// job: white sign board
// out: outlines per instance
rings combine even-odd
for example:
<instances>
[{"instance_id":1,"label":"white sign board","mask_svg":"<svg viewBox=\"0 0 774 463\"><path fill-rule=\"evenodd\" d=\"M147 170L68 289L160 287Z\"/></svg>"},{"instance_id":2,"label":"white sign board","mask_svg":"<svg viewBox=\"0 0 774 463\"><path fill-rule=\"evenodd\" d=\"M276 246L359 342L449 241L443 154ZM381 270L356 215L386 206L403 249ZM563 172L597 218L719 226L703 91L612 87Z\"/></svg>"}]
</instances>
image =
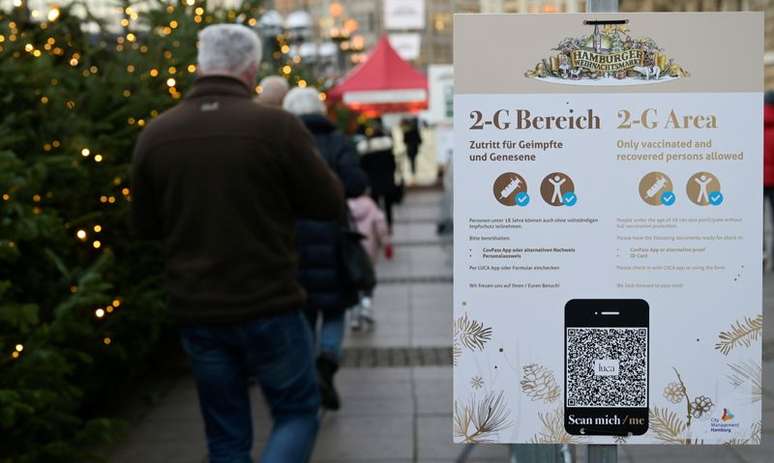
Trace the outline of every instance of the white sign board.
<instances>
[{"instance_id":1,"label":"white sign board","mask_svg":"<svg viewBox=\"0 0 774 463\"><path fill-rule=\"evenodd\" d=\"M425 25L425 0L383 0L384 12L384 25L386 30L410 30L414 29L419 30L424 29Z\"/></svg>"},{"instance_id":2,"label":"white sign board","mask_svg":"<svg viewBox=\"0 0 774 463\"><path fill-rule=\"evenodd\" d=\"M439 165L444 166L449 162L453 155L454 149L454 138L453 131L450 126L444 124L436 126L435 132L436 142L436 161Z\"/></svg>"},{"instance_id":3,"label":"white sign board","mask_svg":"<svg viewBox=\"0 0 774 463\"><path fill-rule=\"evenodd\" d=\"M389 43L402 59L409 61L415 60L420 56L421 40L421 35L417 33L393 33L388 36Z\"/></svg>"},{"instance_id":4,"label":"white sign board","mask_svg":"<svg viewBox=\"0 0 774 463\"><path fill-rule=\"evenodd\" d=\"M429 91L430 95L428 112L431 123L442 123L447 122L451 124L453 113L454 74L453 65L430 65L428 69Z\"/></svg>"},{"instance_id":5,"label":"white sign board","mask_svg":"<svg viewBox=\"0 0 774 463\"><path fill-rule=\"evenodd\" d=\"M485 15L455 16L454 181L454 442L644 444L759 444L761 436L762 294L762 15L757 13L711 14Z\"/></svg>"}]
</instances>

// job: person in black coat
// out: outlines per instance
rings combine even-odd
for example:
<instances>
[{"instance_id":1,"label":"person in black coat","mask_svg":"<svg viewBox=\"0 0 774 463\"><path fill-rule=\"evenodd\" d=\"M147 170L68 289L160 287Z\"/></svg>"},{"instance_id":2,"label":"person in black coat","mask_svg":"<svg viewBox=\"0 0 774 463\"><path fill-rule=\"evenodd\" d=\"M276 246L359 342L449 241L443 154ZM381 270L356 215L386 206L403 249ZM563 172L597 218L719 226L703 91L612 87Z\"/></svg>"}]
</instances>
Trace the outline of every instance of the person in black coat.
<instances>
[{"instance_id":1,"label":"person in black coat","mask_svg":"<svg viewBox=\"0 0 774 463\"><path fill-rule=\"evenodd\" d=\"M395 182L396 163L393 151L393 140L377 125L367 134L367 138L359 142L357 147L361 157L361 167L367 174L370 184L370 193L375 202L384 210L390 231L392 231L393 221L392 208L395 202L398 187Z\"/></svg>"},{"instance_id":2,"label":"person in black coat","mask_svg":"<svg viewBox=\"0 0 774 463\"><path fill-rule=\"evenodd\" d=\"M296 232L297 249L299 257L299 281L307 292L306 314L313 332L316 332L318 317L322 320L318 338L319 352L317 363L322 403L325 408L336 410L341 404L333 383L333 376L338 368L344 332L346 310L358 303L358 290L351 285L342 270L339 260L339 242L340 232L347 219L347 211L342 208L340 220L327 222L306 220L298 222ZM319 92L311 88L294 88L287 95L283 105L285 109L299 116L313 136L320 154L342 182L347 198L353 198L362 195L368 187L368 178L360 168L356 150L347 137L337 129L324 115L325 109L319 98ZM316 201L311 196L308 201Z\"/></svg>"},{"instance_id":3,"label":"person in black coat","mask_svg":"<svg viewBox=\"0 0 774 463\"><path fill-rule=\"evenodd\" d=\"M406 147L406 153L410 161L411 170L413 175L416 176L416 161L422 140L418 122L419 121L415 118L405 120L403 124L403 140Z\"/></svg>"}]
</instances>

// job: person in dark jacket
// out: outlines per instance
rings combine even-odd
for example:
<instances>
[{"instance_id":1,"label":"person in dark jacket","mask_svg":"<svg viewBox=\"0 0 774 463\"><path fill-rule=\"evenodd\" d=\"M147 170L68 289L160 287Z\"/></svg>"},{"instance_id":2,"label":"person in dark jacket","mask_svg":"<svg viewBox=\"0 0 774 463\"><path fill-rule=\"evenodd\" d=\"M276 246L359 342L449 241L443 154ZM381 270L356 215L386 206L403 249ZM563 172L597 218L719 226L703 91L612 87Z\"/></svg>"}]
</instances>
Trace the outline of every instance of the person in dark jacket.
<instances>
[{"instance_id":1,"label":"person in dark jacket","mask_svg":"<svg viewBox=\"0 0 774 463\"><path fill-rule=\"evenodd\" d=\"M764 189L765 195L774 211L774 92L770 91L765 93L764 110Z\"/></svg>"},{"instance_id":2,"label":"person in dark jacket","mask_svg":"<svg viewBox=\"0 0 774 463\"><path fill-rule=\"evenodd\" d=\"M774 92L769 91L765 93L764 104L764 154L764 197L768 203L769 210L774 214ZM764 236L764 264L765 270L770 270L774 265L774 256L772 256L772 240L770 236ZM770 221L773 214L764 214L764 217L769 217Z\"/></svg>"},{"instance_id":3,"label":"person in dark jacket","mask_svg":"<svg viewBox=\"0 0 774 463\"><path fill-rule=\"evenodd\" d=\"M313 331L316 331L318 318L322 318L319 336L319 354L317 363L322 403L325 408L336 410L340 407L340 400L334 386L333 377L338 368L344 332L346 309L358 303L358 291L348 280L342 269L339 257L340 232L348 219L347 209L343 206L340 219L333 221L299 221L297 228L297 246L300 258L299 280L308 294L306 313ZM294 88L288 93L283 104L285 109L299 116L314 137L321 156L340 179L348 199L363 195L368 185L367 175L359 168L359 161L353 145L325 116L325 107L321 102L319 92L312 88Z\"/></svg>"},{"instance_id":4,"label":"person in dark jacket","mask_svg":"<svg viewBox=\"0 0 774 463\"><path fill-rule=\"evenodd\" d=\"M422 140L417 118L412 118L404 121L403 126L403 141L406 148L406 153L410 161L411 170L413 175L416 176L416 161Z\"/></svg>"},{"instance_id":5,"label":"person in dark jacket","mask_svg":"<svg viewBox=\"0 0 774 463\"><path fill-rule=\"evenodd\" d=\"M358 143L357 149L361 157L360 162L369 179L371 196L378 205L384 210L390 231L392 231L393 219L392 209L398 189L395 180L396 163L393 151L393 140L383 130L379 124L367 131L367 137Z\"/></svg>"},{"instance_id":6,"label":"person in dark jacket","mask_svg":"<svg viewBox=\"0 0 774 463\"><path fill-rule=\"evenodd\" d=\"M198 76L191 91L180 104L158 117L141 132L133 155L131 201L134 226L140 238L162 240L166 267L166 284L171 312L180 327L182 343L191 360L207 437L210 463L250 462L253 437L248 378L257 378L275 421L261 458L262 463L301 463L309 461L317 432L320 398L313 361L311 332L299 309L305 304L305 293L298 282L294 234L298 218L332 220L339 216L345 203L341 185L318 155L311 135L297 118L280 109L254 103L251 98L260 59L261 43L252 29L234 24L209 26L199 33Z\"/></svg>"}]
</instances>

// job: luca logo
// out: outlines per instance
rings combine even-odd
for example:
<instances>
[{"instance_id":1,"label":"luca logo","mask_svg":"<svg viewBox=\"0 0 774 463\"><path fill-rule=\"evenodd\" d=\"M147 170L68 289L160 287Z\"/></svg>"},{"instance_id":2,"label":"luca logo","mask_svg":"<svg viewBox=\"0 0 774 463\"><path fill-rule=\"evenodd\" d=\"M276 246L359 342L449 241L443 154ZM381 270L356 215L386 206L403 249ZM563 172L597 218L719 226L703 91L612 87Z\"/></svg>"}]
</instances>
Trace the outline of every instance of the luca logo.
<instances>
[{"instance_id":1,"label":"luca logo","mask_svg":"<svg viewBox=\"0 0 774 463\"><path fill-rule=\"evenodd\" d=\"M585 20L584 25L593 26L593 32L576 38L564 38L553 51L557 52L542 60L531 70L525 73L526 77L549 82L578 85L627 85L665 82L689 76L688 72L666 55L652 38L635 38L629 34L628 20L621 20Z\"/></svg>"}]
</instances>

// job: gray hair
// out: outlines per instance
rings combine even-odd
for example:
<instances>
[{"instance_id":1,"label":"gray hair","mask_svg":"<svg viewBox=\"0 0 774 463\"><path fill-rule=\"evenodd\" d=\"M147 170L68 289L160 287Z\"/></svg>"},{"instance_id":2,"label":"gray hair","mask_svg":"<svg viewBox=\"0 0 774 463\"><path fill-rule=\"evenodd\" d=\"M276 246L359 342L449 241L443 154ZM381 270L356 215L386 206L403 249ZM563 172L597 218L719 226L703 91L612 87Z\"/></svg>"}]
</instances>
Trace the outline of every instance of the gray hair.
<instances>
[{"instance_id":1,"label":"gray hair","mask_svg":"<svg viewBox=\"0 0 774 463\"><path fill-rule=\"evenodd\" d=\"M265 77L261 80L259 85L261 89L258 100L262 103L282 107L283 101L289 90L289 85L287 79L278 75L273 75Z\"/></svg>"},{"instance_id":2,"label":"gray hair","mask_svg":"<svg viewBox=\"0 0 774 463\"><path fill-rule=\"evenodd\" d=\"M290 90L285 98L283 105L284 109L296 115L315 114L325 114L325 107L320 98L320 94L316 89L309 87L302 88L297 87Z\"/></svg>"},{"instance_id":3,"label":"gray hair","mask_svg":"<svg viewBox=\"0 0 774 463\"><path fill-rule=\"evenodd\" d=\"M262 53L261 42L255 32L246 26L238 24L217 24L204 28L198 35L199 42L198 47L198 69L203 74L221 74L238 75L245 71L251 65L260 63Z\"/></svg>"}]
</instances>

